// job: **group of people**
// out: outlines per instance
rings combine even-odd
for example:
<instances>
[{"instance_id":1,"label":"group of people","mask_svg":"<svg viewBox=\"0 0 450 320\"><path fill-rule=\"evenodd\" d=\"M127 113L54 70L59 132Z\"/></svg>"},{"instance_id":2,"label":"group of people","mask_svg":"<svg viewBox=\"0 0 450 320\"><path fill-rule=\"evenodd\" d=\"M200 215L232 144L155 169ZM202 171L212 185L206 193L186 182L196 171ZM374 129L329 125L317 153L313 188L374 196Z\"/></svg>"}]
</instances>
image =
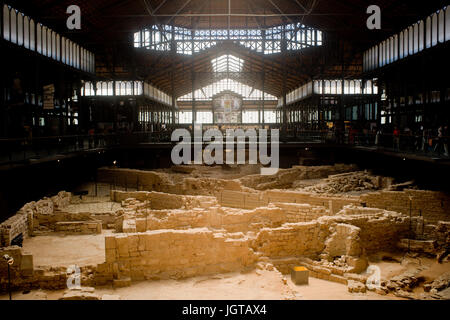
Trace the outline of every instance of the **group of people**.
<instances>
[{"instance_id":1,"label":"group of people","mask_svg":"<svg viewBox=\"0 0 450 320\"><path fill-rule=\"evenodd\" d=\"M404 149L417 152L430 153L434 153L441 156L449 157L449 151L448 146L450 135L448 129L448 125L441 125L436 129L420 127L416 132L407 127L402 132L398 127L394 127L392 134L393 148L396 150ZM377 131L377 135L383 133Z\"/></svg>"},{"instance_id":2,"label":"group of people","mask_svg":"<svg viewBox=\"0 0 450 320\"><path fill-rule=\"evenodd\" d=\"M421 127L416 130L412 130L408 126L401 130L398 126L390 127L381 127L377 128L376 126L364 128L350 127L343 129L336 128L330 129L336 143L361 145L370 146L374 145L378 147L391 148L397 151L401 151L420 152L428 154L434 154L440 156L449 157L449 150L448 146L450 138L450 133L448 129L448 125L440 125L439 127L431 128L427 128Z\"/></svg>"}]
</instances>

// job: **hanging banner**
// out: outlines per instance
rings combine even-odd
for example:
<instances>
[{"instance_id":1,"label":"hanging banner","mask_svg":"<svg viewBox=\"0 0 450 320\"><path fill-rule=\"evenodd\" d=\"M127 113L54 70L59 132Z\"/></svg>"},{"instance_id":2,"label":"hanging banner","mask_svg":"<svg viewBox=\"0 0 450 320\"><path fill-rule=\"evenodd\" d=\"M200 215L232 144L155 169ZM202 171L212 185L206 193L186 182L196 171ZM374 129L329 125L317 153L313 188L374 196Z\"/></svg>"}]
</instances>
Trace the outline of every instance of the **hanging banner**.
<instances>
[{"instance_id":1,"label":"hanging banner","mask_svg":"<svg viewBox=\"0 0 450 320\"><path fill-rule=\"evenodd\" d=\"M44 86L43 89L43 108L46 109L54 109L54 97L55 89L54 84L49 84L51 85Z\"/></svg>"}]
</instances>

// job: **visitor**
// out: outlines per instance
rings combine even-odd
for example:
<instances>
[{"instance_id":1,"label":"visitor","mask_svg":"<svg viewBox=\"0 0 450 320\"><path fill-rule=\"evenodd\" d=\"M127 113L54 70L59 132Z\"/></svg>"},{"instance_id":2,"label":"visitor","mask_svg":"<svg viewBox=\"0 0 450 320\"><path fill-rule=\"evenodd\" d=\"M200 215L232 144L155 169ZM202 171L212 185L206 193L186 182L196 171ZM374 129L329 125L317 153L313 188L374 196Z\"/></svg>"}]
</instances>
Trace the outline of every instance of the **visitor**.
<instances>
[{"instance_id":1,"label":"visitor","mask_svg":"<svg viewBox=\"0 0 450 320\"><path fill-rule=\"evenodd\" d=\"M434 153L437 153L439 155L441 154L441 150L443 141L443 126L441 125L438 129L438 134L436 140L436 144L434 149Z\"/></svg>"},{"instance_id":2,"label":"visitor","mask_svg":"<svg viewBox=\"0 0 450 320\"><path fill-rule=\"evenodd\" d=\"M443 139L444 155L445 157L449 157L449 152L448 147L449 135L448 126L447 124L444 128L443 133Z\"/></svg>"},{"instance_id":3,"label":"visitor","mask_svg":"<svg viewBox=\"0 0 450 320\"><path fill-rule=\"evenodd\" d=\"M381 128L376 131L375 142L375 146L378 147L379 147L381 141L380 141L382 133L382 129Z\"/></svg>"},{"instance_id":4,"label":"visitor","mask_svg":"<svg viewBox=\"0 0 450 320\"><path fill-rule=\"evenodd\" d=\"M88 132L89 140L89 149L92 149L94 143L95 129L94 127L91 127Z\"/></svg>"},{"instance_id":5,"label":"visitor","mask_svg":"<svg viewBox=\"0 0 450 320\"><path fill-rule=\"evenodd\" d=\"M400 147L400 131L397 126L395 126L393 132L393 146L394 150L399 151Z\"/></svg>"}]
</instances>

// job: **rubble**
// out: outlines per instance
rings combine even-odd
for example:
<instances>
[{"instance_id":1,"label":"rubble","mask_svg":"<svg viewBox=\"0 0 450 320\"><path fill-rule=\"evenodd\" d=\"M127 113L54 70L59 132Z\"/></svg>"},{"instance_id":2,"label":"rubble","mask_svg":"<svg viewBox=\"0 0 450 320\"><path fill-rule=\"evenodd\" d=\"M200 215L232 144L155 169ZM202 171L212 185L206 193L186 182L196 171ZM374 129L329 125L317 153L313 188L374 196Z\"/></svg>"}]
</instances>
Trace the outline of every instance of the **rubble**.
<instances>
[{"instance_id":1,"label":"rubble","mask_svg":"<svg viewBox=\"0 0 450 320\"><path fill-rule=\"evenodd\" d=\"M359 282L351 280L349 280L348 283L348 291L352 293L365 293L366 291L366 286L363 284Z\"/></svg>"},{"instance_id":2,"label":"rubble","mask_svg":"<svg viewBox=\"0 0 450 320\"><path fill-rule=\"evenodd\" d=\"M314 193L320 193L333 194L353 192L371 191L383 189L387 187L392 183L392 179L379 176L372 176L366 171L358 171L354 172L344 173L335 175L331 175L323 182L313 186L307 187L301 190Z\"/></svg>"}]
</instances>

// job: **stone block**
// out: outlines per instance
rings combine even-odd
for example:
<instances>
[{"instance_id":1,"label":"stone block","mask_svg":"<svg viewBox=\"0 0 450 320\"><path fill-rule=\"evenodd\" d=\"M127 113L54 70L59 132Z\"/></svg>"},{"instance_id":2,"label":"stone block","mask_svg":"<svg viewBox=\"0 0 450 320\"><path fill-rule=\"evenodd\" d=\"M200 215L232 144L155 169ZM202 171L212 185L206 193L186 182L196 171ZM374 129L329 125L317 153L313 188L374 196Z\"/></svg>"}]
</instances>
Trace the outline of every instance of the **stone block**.
<instances>
[{"instance_id":1,"label":"stone block","mask_svg":"<svg viewBox=\"0 0 450 320\"><path fill-rule=\"evenodd\" d=\"M307 268L299 266L292 268L291 273L291 280L297 285L308 284L309 282L309 271Z\"/></svg>"},{"instance_id":2,"label":"stone block","mask_svg":"<svg viewBox=\"0 0 450 320\"><path fill-rule=\"evenodd\" d=\"M21 260L20 270L23 275L32 275L34 266L33 263L33 256L30 254L23 254Z\"/></svg>"},{"instance_id":3,"label":"stone block","mask_svg":"<svg viewBox=\"0 0 450 320\"><path fill-rule=\"evenodd\" d=\"M105 254L106 263L111 263L115 261L116 259L116 250L114 249L106 249Z\"/></svg>"},{"instance_id":4,"label":"stone block","mask_svg":"<svg viewBox=\"0 0 450 320\"><path fill-rule=\"evenodd\" d=\"M105 249L115 249L116 247L116 241L114 236L106 236L105 239Z\"/></svg>"},{"instance_id":5,"label":"stone block","mask_svg":"<svg viewBox=\"0 0 450 320\"><path fill-rule=\"evenodd\" d=\"M116 288L127 287L131 285L131 278L129 277L125 277L127 278L114 279L113 282L113 286Z\"/></svg>"}]
</instances>

